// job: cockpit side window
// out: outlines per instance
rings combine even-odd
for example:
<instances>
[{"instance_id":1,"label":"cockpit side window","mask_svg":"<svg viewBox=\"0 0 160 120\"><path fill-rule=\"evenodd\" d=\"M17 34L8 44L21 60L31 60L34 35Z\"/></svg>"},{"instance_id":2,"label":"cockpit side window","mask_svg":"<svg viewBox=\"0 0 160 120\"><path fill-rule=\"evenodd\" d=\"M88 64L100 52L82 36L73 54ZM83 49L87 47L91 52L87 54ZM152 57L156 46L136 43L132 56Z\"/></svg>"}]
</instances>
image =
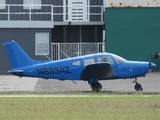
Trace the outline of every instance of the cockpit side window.
<instances>
[{"instance_id":1,"label":"cockpit side window","mask_svg":"<svg viewBox=\"0 0 160 120\"><path fill-rule=\"evenodd\" d=\"M113 54L113 56L117 62L118 64L122 63L126 61L125 59L119 56Z\"/></svg>"},{"instance_id":2,"label":"cockpit side window","mask_svg":"<svg viewBox=\"0 0 160 120\"><path fill-rule=\"evenodd\" d=\"M74 66L80 66L81 64L79 60L74 62L71 64Z\"/></svg>"},{"instance_id":3,"label":"cockpit side window","mask_svg":"<svg viewBox=\"0 0 160 120\"><path fill-rule=\"evenodd\" d=\"M101 56L103 57L98 57L98 62L101 62L99 63L104 62L109 62L107 63L113 64L114 63L111 57L109 56Z\"/></svg>"},{"instance_id":4,"label":"cockpit side window","mask_svg":"<svg viewBox=\"0 0 160 120\"><path fill-rule=\"evenodd\" d=\"M95 59L93 58L87 58L89 59L84 59L84 66L86 66L90 64L94 64L95 63Z\"/></svg>"}]
</instances>

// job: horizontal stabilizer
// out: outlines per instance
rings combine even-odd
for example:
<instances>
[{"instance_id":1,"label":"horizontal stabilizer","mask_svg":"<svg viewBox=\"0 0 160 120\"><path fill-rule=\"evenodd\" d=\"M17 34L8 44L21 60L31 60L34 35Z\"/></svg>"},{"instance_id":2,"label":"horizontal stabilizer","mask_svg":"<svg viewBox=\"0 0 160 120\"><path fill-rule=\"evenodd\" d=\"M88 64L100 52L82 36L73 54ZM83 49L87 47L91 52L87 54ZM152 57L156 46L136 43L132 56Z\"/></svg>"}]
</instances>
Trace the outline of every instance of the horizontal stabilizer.
<instances>
[{"instance_id":1,"label":"horizontal stabilizer","mask_svg":"<svg viewBox=\"0 0 160 120\"><path fill-rule=\"evenodd\" d=\"M8 73L23 73L25 71L21 70L9 70Z\"/></svg>"},{"instance_id":2,"label":"horizontal stabilizer","mask_svg":"<svg viewBox=\"0 0 160 120\"><path fill-rule=\"evenodd\" d=\"M10 73L14 75L22 77L24 72L23 70L11 70L7 72Z\"/></svg>"}]
</instances>

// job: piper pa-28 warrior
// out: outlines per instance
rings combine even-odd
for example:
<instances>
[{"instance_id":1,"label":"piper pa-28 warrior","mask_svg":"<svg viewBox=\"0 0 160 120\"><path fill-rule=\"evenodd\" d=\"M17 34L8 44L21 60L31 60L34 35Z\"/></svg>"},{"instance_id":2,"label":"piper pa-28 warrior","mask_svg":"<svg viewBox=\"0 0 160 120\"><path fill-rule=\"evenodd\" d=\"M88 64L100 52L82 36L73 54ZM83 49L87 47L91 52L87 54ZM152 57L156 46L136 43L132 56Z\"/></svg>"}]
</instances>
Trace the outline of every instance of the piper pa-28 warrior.
<instances>
[{"instance_id":1,"label":"piper pa-28 warrior","mask_svg":"<svg viewBox=\"0 0 160 120\"><path fill-rule=\"evenodd\" d=\"M81 80L88 81L88 85L89 83L93 92L98 92L102 89L102 85L98 82L101 80L120 79L134 78L136 83L138 77L145 77L149 70L157 66L156 65L150 62L130 61L126 60L121 57L111 53L100 53L87 55L71 58L53 61L52 60L48 61L36 61L30 58L23 50L15 41L10 41L4 43L9 58L11 63L12 69L7 72L14 74L12 75L14 75L22 77L35 77L47 79L72 80L75 83L76 80ZM136 88L139 87L135 85L135 88L137 91L141 88Z\"/></svg>"}]
</instances>

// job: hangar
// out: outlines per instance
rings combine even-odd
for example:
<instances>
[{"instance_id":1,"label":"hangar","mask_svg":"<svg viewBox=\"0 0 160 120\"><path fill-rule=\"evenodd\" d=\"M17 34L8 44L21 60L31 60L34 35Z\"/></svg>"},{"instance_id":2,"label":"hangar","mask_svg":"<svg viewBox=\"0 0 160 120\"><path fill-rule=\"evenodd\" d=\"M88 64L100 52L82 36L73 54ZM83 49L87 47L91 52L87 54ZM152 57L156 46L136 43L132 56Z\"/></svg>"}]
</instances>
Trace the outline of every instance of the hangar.
<instances>
[{"instance_id":1,"label":"hangar","mask_svg":"<svg viewBox=\"0 0 160 120\"><path fill-rule=\"evenodd\" d=\"M157 64L157 68L154 69L154 71L159 71L160 69L160 59L155 59L152 57L154 52L155 53L160 53L160 0L110 0L106 0L105 7L105 29L106 37L105 35L106 45L106 51L108 52L112 52L121 56L129 60L134 60L151 61Z\"/></svg>"}]
</instances>

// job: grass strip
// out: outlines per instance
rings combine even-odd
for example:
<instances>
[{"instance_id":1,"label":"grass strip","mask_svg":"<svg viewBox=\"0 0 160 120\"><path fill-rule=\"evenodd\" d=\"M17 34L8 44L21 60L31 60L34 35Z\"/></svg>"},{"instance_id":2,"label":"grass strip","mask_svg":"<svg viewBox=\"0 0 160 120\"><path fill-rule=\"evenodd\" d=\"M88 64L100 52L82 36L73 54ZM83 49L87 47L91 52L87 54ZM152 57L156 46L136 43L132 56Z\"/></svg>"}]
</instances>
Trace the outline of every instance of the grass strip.
<instances>
[{"instance_id":1,"label":"grass strip","mask_svg":"<svg viewBox=\"0 0 160 120\"><path fill-rule=\"evenodd\" d=\"M136 96L130 97L95 97L91 95L92 96L86 97L32 97L17 97L19 98L11 97L1 97L0 100L0 119L3 120L23 120L21 119L30 120L68 120L66 119L73 120L127 120L158 120L160 117L160 97L155 97L157 96L151 97Z\"/></svg>"}]
</instances>

